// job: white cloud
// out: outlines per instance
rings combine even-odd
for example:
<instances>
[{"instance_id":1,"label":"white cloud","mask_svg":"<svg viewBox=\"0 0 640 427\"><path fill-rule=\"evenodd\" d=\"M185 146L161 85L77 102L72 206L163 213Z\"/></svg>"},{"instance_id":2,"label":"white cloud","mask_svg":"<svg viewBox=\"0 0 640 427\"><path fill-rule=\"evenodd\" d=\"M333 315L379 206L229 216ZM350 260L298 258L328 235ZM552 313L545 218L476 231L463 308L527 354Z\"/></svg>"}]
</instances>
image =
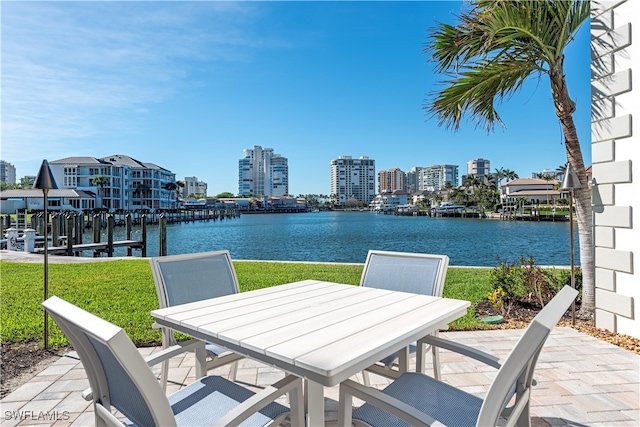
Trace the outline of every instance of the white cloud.
<instances>
[{"instance_id":1,"label":"white cloud","mask_svg":"<svg viewBox=\"0 0 640 427\"><path fill-rule=\"evenodd\" d=\"M188 79L193 66L199 62L247 60L243 47L255 42L242 29L245 23L255 18L255 8L249 3L203 2L2 2L2 158L17 165L33 161L36 165L44 158L61 158L61 153L80 154L72 142L115 130L130 133L149 105L163 102L185 87L202 83ZM32 172L23 169L18 175Z\"/></svg>"}]
</instances>

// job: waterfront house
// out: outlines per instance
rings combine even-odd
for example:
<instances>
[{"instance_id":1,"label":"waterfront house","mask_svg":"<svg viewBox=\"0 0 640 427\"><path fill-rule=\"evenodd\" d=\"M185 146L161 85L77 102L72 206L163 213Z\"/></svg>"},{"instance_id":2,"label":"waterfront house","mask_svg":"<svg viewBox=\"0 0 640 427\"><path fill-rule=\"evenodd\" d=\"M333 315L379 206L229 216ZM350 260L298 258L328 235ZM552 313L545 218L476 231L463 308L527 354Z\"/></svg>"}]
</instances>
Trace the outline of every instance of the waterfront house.
<instances>
[{"instance_id":1,"label":"waterfront house","mask_svg":"<svg viewBox=\"0 0 640 427\"><path fill-rule=\"evenodd\" d=\"M514 202L519 199L525 199L532 204L555 204L558 199L562 198L566 199L568 196L568 192L563 192L557 189L560 182L555 179L548 180L535 178L524 178L511 181L501 186L501 200L506 203Z\"/></svg>"},{"instance_id":2,"label":"waterfront house","mask_svg":"<svg viewBox=\"0 0 640 427\"><path fill-rule=\"evenodd\" d=\"M370 209L377 212L387 212L394 211L396 207L407 205L409 201L409 195L406 191L398 190L392 191L394 192L386 191L380 194L376 195L369 205Z\"/></svg>"},{"instance_id":3,"label":"waterfront house","mask_svg":"<svg viewBox=\"0 0 640 427\"><path fill-rule=\"evenodd\" d=\"M94 209L95 207L96 194L90 191L86 191L75 189L53 189L48 191L48 210L53 212L58 211L79 211ZM0 191L0 213L5 214L14 214L19 210L44 210L44 198L43 191L39 189L13 189L11 190Z\"/></svg>"}]
</instances>

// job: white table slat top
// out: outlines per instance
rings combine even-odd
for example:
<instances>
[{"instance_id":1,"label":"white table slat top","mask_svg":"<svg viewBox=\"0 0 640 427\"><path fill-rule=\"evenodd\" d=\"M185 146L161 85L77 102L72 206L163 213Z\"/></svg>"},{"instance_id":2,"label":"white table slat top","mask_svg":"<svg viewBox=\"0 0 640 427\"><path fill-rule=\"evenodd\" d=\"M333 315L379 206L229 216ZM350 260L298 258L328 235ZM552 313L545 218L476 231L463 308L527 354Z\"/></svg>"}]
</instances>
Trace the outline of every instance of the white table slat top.
<instances>
[{"instance_id":1,"label":"white table slat top","mask_svg":"<svg viewBox=\"0 0 640 427\"><path fill-rule=\"evenodd\" d=\"M151 313L159 323L240 352L298 374L302 374L327 386L333 386L383 357L436 330L438 326L462 316L470 304L464 301L326 282L307 280L298 282L156 310Z\"/></svg>"}]
</instances>

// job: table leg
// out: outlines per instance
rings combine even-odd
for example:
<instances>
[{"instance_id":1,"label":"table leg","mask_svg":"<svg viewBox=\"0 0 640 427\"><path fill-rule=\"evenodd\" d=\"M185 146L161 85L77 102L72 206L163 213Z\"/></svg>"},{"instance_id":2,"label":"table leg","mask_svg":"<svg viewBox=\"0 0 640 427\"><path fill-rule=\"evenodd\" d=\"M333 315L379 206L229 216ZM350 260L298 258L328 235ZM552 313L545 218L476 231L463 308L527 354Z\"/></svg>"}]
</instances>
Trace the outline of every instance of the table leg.
<instances>
[{"instance_id":1,"label":"table leg","mask_svg":"<svg viewBox=\"0 0 640 427\"><path fill-rule=\"evenodd\" d=\"M399 350L398 358L399 372L401 374L409 371L409 347L405 347Z\"/></svg>"},{"instance_id":2,"label":"table leg","mask_svg":"<svg viewBox=\"0 0 640 427\"><path fill-rule=\"evenodd\" d=\"M205 376L207 372L206 363L206 356L205 343L202 341L202 345L198 345L195 349L195 359L196 357L195 366L195 374L196 378L201 378Z\"/></svg>"},{"instance_id":3,"label":"table leg","mask_svg":"<svg viewBox=\"0 0 640 427\"><path fill-rule=\"evenodd\" d=\"M324 427L325 422L324 417L324 386L316 382L305 379L306 388L305 399L305 404L307 411L307 427Z\"/></svg>"}]
</instances>

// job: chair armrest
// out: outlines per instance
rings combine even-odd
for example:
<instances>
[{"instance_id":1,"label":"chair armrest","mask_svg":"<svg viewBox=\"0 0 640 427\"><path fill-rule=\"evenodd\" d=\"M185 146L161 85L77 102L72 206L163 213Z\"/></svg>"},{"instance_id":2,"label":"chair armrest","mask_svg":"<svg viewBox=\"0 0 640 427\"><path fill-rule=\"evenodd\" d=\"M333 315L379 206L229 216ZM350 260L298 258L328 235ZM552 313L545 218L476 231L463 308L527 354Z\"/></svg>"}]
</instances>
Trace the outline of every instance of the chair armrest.
<instances>
[{"instance_id":1,"label":"chair armrest","mask_svg":"<svg viewBox=\"0 0 640 427\"><path fill-rule=\"evenodd\" d=\"M426 414L411 406L377 389L365 386L351 380L345 380L340 385L340 398L342 399L345 394L358 398L401 419L411 425L416 427L441 426L445 425L430 417ZM351 405L350 398L348 404Z\"/></svg>"},{"instance_id":2,"label":"chair armrest","mask_svg":"<svg viewBox=\"0 0 640 427\"><path fill-rule=\"evenodd\" d=\"M292 425L304 425L303 402L303 386L302 379L293 375L287 375L286 377L272 385L266 387L228 412L225 416L215 421L217 425L238 425L246 419L281 396L295 389L296 391L290 402L290 406Z\"/></svg>"},{"instance_id":3,"label":"chair armrest","mask_svg":"<svg viewBox=\"0 0 640 427\"><path fill-rule=\"evenodd\" d=\"M455 352L461 354L479 361L495 368L499 369L501 366L500 359L490 354L469 346L438 337L432 336L426 336L418 341L418 343L423 343Z\"/></svg>"},{"instance_id":4,"label":"chair armrest","mask_svg":"<svg viewBox=\"0 0 640 427\"><path fill-rule=\"evenodd\" d=\"M184 352L190 351L194 351L196 348L200 347L204 348L205 343L203 341L196 339L192 339L187 341L179 343L173 346L169 347L151 355L146 357L145 360L148 366L152 366L170 358L180 354Z\"/></svg>"}]
</instances>

